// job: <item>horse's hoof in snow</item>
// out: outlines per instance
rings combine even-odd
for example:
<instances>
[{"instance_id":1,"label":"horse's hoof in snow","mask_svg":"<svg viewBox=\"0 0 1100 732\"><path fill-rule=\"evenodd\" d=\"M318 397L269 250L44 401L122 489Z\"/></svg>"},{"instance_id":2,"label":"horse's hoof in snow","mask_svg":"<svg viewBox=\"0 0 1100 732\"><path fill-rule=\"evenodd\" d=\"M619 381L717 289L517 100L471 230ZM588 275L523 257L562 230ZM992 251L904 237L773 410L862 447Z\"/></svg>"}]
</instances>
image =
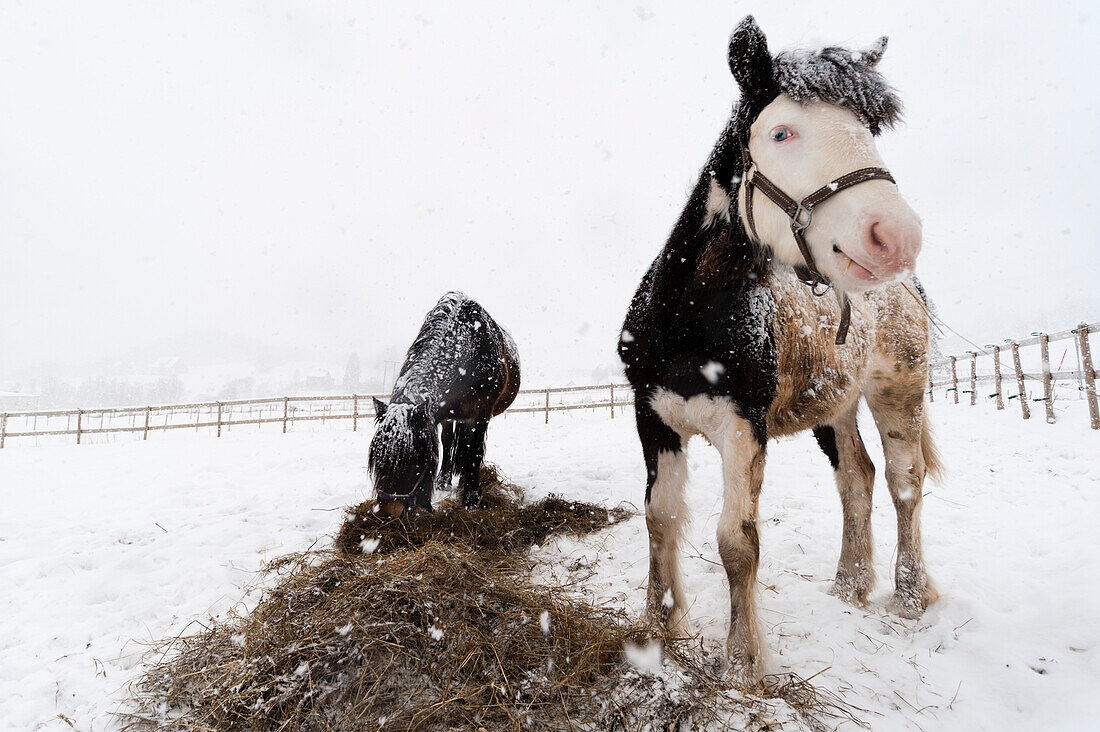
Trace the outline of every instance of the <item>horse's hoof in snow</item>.
<instances>
[{"instance_id":1,"label":"horse's hoof in snow","mask_svg":"<svg viewBox=\"0 0 1100 732\"><path fill-rule=\"evenodd\" d=\"M754 689L760 685L764 675L762 661L757 657L747 657L743 654L735 653L729 653L726 658L722 677L740 689L747 690Z\"/></svg>"},{"instance_id":2,"label":"horse's hoof in snow","mask_svg":"<svg viewBox=\"0 0 1100 732\"><path fill-rule=\"evenodd\" d=\"M847 575L838 572L833 584L828 593L834 596L846 603L861 608L867 606L867 596L873 584L873 578L869 576L865 577Z\"/></svg>"},{"instance_id":3,"label":"horse's hoof in snow","mask_svg":"<svg viewBox=\"0 0 1100 732\"><path fill-rule=\"evenodd\" d=\"M891 613L907 619L915 619L920 617L928 607L938 599L938 592L929 585L921 593L909 592L896 592L888 604L887 609Z\"/></svg>"}]
</instances>

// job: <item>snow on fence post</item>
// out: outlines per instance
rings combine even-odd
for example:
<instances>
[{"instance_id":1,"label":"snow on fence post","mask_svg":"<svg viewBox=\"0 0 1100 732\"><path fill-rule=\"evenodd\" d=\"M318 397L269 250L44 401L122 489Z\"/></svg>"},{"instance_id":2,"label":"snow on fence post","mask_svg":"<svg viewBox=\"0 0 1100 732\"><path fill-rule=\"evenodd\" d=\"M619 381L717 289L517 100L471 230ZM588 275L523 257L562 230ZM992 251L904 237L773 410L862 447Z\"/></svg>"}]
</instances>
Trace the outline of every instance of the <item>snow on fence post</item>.
<instances>
[{"instance_id":1,"label":"snow on fence post","mask_svg":"<svg viewBox=\"0 0 1100 732\"><path fill-rule=\"evenodd\" d=\"M928 391L930 399L929 400L930 402L934 402L934 384L932 370L930 367L928 380L929 386L929 391Z\"/></svg>"},{"instance_id":2,"label":"snow on fence post","mask_svg":"<svg viewBox=\"0 0 1100 732\"><path fill-rule=\"evenodd\" d=\"M1085 391L1089 409L1091 428L1100 431L1100 408L1098 408L1094 369L1088 336L1088 325L1081 323L1076 330L1081 353L1086 387Z\"/></svg>"},{"instance_id":3,"label":"snow on fence post","mask_svg":"<svg viewBox=\"0 0 1100 732\"><path fill-rule=\"evenodd\" d=\"M545 393L545 424L548 424L549 419L550 401L550 391L548 388Z\"/></svg>"},{"instance_id":4,"label":"snow on fence post","mask_svg":"<svg viewBox=\"0 0 1100 732\"><path fill-rule=\"evenodd\" d=\"M970 377L970 405L972 406L976 405L977 376L976 371L976 363L977 353L972 351L971 354Z\"/></svg>"},{"instance_id":5,"label":"snow on fence post","mask_svg":"<svg viewBox=\"0 0 1100 732\"><path fill-rule=\"evenodd\" d=\"M1013 355L1014 367L1017 381L1018 397L1020 401L1022 413L1022 418L1026 420L1030 418L1030 412L1028 404L1024 379L1024 375L1019 354L1019 347L1017 341L1011 341L1010 343Z\"/></svg>"},{"instance_id":6,"label":"snow on fence post","mask_svg":"<svg viewBox=\"0 0 1100 732\"><path fill-rule=\"evenodd\" d=\"M146 406L145 411L143 437L142 436L143 441L147 440L149 429L150 420L151 412L151 406Z\"/></svg>"},{"instance_id":7,"label":"snow on fence post","mask_svg":"<svg viewBox=\"0 0 1100 732\"><path fill-rule=\"evenodd\" d=\"M6 436L7 423L8 419L8 414L4 413L0 418L0 450L4 447Z\"/></svg>"},{"instance_id":8,"label":"snow on fence post","mask_svg":"<svg viewBox=\"0 0 1100 732\"><path fill-rule=\"evenodd\" d=\"M1004 410L1004 404L1002 390L1002 379L1000 359L1000 346L993 346L994 356L994 360L996 395L996 410Z\"/></svg>"},{"instance_id":9,"label":"snow on fence post","mask_svg":"<svg viewBox=\"0 0 1100 732\"><path fill-rule=\"evenodd\" d=\"M289 397L284 397L284 410L282 424L282 431L284 434L287 432L288 414L288 409Z\"/></svg>"},{"instance_id":10,"label":"snow on fence post","mask_svg":"<svg viewBox=\"0 0 1100 732\"><path fill-rule=\"evenodd\" d=\"M217 437L221 438L220 437L222 433L222 404L220 401L216 402L217 406Z\"/></svg>"},{"instance_id":11,"label":"snow on fence post","mask_svg":"<svg viewBox=\"0 0 1100 732\"><path fill-rule=\"evenodd\" d=\"M614 419L615 414L614 411L614 384L610 384L610 403L611 419Z\"/></svg>"},{"instance_id":12,"label":"snow on fence post","mask_svg":"<svg viewBox=\"0 0 1100 732\"><path fill-rule=\"evenodd\" d=\"M358 411L358 396L353 393L353 432L357 431Z\"/></svg>"},{"instance_id":13,"label":"snow on fence post","mask_svg":"<svg viewBox=\"0 0 1100 732\"><path fill-rule=\"evenodd\" d=\"M82 418L83 410L76 410L77 417L76 440L76 444L81 444Z\"/></svg>"},{"instance_id":14,"label":"snow on fence post","mask_svg":"<svg viewBox=\"0 0 1100 732\"><path fill-rule=\"evenodd\" d=\"M1041 354L1046 421L1052 425L1055 421L1055 415L1053 409L1052 378L1050 369L1049 348L1049 336L1044 333L1038 335Z\"/></svg>"},{"instance_id":15,"label":"snow on fence post","mask_svg":"<svg viewBox=\"0 0 1100 732\"><path fill-rule=\"evenodd\" d=\"M952 376L952 387L951 389L954 393L954 403L958 405L958 384L956 364L956 357L951 355L950 359Z\"/></svg>"}]
</instances>

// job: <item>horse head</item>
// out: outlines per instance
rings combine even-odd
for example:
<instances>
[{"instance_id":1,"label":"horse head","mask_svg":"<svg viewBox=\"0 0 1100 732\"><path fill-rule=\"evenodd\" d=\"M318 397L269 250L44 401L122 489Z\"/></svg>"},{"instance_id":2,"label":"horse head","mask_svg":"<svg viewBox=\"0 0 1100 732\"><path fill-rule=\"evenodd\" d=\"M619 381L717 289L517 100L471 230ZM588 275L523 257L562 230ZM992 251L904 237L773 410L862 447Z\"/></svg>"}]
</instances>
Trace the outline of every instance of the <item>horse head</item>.
<instances>
[{"instance_id":1,"label":"horse head","mask_svg":"<svg viewBox=\"0 0 1100 732\"><path fill-rule=\"evenodd\" d=\"M921 245L921 219L903 199L879 156L873 137L900 119L900 101L876 68L886 46L885 36L861 53L833 47L814 52L790 51L773 56L768 52L766 37L749 15L735 29L730 39L728 63L742 94L727 131L726 145L741 149L741 166L725 189L729 197L736 195L737 211L750 236L769 249L774 260L808 271L810 279L833 285L839 292L858 292L911 276Z\"/></svg>"},{"instance_id":2,"label":"horse head","mask_svg":"<svg viewBox=\"0 0 1100 732\"><path fill-rule=\"evenodd\" d=\"M369 467L376 493L378 510L385 515L397 517L414 506L430 511L434 477L438 466L439 455L435 425L427 404L387 404L374 399L377 425L369 450Z\"/></svg>"}]
</instances>

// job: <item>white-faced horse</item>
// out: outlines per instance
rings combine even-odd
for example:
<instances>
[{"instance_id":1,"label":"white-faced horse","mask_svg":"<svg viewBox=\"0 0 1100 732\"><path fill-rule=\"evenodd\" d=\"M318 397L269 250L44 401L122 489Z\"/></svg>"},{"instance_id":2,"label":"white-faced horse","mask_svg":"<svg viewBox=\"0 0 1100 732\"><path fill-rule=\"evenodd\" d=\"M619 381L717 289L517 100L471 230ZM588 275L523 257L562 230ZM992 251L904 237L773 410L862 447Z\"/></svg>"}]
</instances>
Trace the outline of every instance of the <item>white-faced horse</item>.
<instances>
[{"instance_id":1,"label":"white-faced horse","mask_svg":"<svg viewBox=\"0 0 1100 732\"><path fill-rule=\"evenodd\" d=\"M880 160L873 137L896 122L901 110L896 95L876 69L887 39L860 53L840 48L770 55L764 35L750 16L742 21L731 36L728 61L742 94L665 246L641 282L624 323L619 350L635 393L637 426L647 467L646 512L651 552L647 608L652 617L674 632L687 606L681 584L678 553L685 517L686 443L700 433L720 451L723 468L723 506L718 527L719 552L728 576L731 610L727 644L730 676L749 685L762 676L764 648L756 615L754 591L759 560L758 509L768 439L811 429L833 466L843 509L842 543L833 592L848 602L864 605L874 580L870 518L874 470L855 423L859 398L865 397L883 441L886 480L897 514L896 582L890 609L912 618L937 598L923 562L919 518L923 480L940 468L923 410L928 371L929 326L922 293L912 274L921 243L921 225Z\"/></svg>"}]
</instances>

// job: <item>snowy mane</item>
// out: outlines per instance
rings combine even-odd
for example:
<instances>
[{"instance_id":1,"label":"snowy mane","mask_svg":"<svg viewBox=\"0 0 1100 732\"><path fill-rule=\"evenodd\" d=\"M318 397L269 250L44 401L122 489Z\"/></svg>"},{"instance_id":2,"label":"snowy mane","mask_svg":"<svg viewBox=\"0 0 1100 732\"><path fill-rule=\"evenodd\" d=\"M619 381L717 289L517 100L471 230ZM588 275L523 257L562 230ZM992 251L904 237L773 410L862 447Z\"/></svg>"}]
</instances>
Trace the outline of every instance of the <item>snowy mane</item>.
<instances>
[{"instance_id":1,"label":"snowy mane","mask_svg":"<svg viewBox=\"0 0 1100 732\"><path fill-rule=\"evenodd\" d=\"M801 103L820 101L845 108L853 112L875 135L894 126L900 120L902 107L896 92L875 68L887 44L887 37L882 37L867 51L854 51L840 47L828 47L817 51L795 50L781 52L774 57L775 78L780 92Z\"/></svg>"}]
</instances>

